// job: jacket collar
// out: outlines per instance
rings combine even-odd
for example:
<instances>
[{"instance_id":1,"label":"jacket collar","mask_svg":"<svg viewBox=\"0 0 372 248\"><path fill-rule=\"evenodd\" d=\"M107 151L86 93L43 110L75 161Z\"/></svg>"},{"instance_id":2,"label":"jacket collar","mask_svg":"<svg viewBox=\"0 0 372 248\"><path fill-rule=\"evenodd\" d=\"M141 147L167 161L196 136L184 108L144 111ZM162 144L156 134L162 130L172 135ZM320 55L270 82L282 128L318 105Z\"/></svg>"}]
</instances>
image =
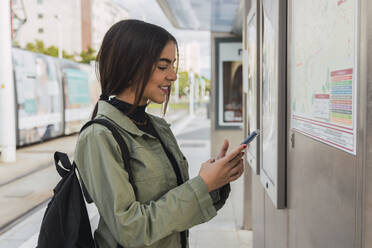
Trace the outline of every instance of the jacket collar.
<instances>
[{"instance_id":1,"label":"jacket collar","mask_svg":"<svg viewBox=\"0 0 372 248\"><path fill-rule=\"evenodd\" d=\"M98 101L98 107L97 116L101 115L106 117L111 120L117 124L123 129L128 132L134 135L141 136L145 135L154 138L154 137L144 132L137 127L132 121L132 120L115 107L108 103L104 101ZM163 132L168 130L170 125L164 119L148 114L149 117L155 129L158 133L161 138L163 136Z\"/></svg>"}]
</instances>

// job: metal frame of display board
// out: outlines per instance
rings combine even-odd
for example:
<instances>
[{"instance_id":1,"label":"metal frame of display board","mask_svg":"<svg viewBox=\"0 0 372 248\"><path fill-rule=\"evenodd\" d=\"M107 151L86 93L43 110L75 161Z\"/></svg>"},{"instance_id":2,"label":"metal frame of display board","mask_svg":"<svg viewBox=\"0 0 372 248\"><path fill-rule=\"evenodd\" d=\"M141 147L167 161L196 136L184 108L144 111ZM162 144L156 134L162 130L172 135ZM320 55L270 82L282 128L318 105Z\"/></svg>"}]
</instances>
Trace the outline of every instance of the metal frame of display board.
<instances>
[{"instance_id":1,"label":"metal frame of display board","mask_svg":"<svg viewBox=\"0 0 372 248\"><path fill-rule=\"evenodd\" d=\"M286 143L286 119L287 115L286 106L287 103L286 94L287 89L286 84L286 69L287 65L286 60L287 55L286 46L287 36L286 31L287 5L287 1L275 1L263 0L260 4L261 21L260 24L260 38L261 36L260 49L261 58L260 67L260 114L261 118L260 123L260 179L268 195L277 209L284 209L286 206ZM265 7L265 3L270 2L266 8L275 8L267 11L272 11L278 18L270 23L265 23L265 15L267 15ZM265 27L268 31L271 26L271 33L272 37L264 37ZM275 55L270 59L265 60L265 52L270 55ZM268 43L265 47L265 39L273 38L273 41ZM274 16L267 16L267 21ZM274 68L269 68L271 62ZM274 78L269 78L270 75L274 75ZM271 48L270 45L274 45L274 49ZM273 88L274 94L270 92ZM277 111L271 111L273 109Z\"/></svg>"}]
</instances>

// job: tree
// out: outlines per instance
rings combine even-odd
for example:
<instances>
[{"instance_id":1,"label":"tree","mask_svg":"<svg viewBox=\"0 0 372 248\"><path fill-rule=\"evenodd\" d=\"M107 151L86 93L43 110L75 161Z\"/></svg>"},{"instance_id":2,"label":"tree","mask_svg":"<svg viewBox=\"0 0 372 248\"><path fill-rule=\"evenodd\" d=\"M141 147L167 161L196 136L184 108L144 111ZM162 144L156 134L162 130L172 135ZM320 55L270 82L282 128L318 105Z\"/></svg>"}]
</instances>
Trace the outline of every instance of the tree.
<instances>
[{"instance_id":1,"label":"tree","mask_svg":"<svg viewBox=\"0 0 372 248\"><path fill-rule=\"evenodd\" d=\"M39 40L35 40L35 43L27 43L25 49L30 51L47 55L55 57L58 57L58 52L59 50L60 49L55 46L50 46L46 48L43 41ZM75 56L75 55L68 54L64 49L62 52L62 54L63 58L68 59L75 61L76 61Z\"/></svg>"},{"instance_id":2,"label":"tree","mask_svg":"<svg viewBox=\"0 0 372 248\"><path fill-rule=\"evenodd\" d=\"M68 54L64 49L62 52L62 57L66 59L70 59L71 60L76 61L76 60L74 56L75 55Z\"/></svg>"},{"instance_id":3,"label":"tree","mask_svg":"<svg viewBox=\"0 0 372 248\"><path fill-rule=\"evenodd\" d=\"M211 84L210 81L211 83L210 79L207 78L203 76L201 76L201 79L204 80L205 84L205 91L210 93Z\"/></svg>"},{"instance_id":4,"label":"tree","mask_svg":"<svg viewBox=\"0 0 372 248\"><path fill-rule=\"evenodd\" d=\"M179 80L178 78L179 84L179 96L185 96L189 86L189 76L187 71L183 71L185 72L179 72L178 74Z\"/></svg>"},{"instance_id":5,"label":"tree","mask_svg":"<svg viewBox=\"0 0 372 248\"><path fill-rule=\"evenodd\" d=\"M34 44L32 43L27 43L25 49L30 50L28 51L36 52L36 48Z\"/></svg>"},{"instance_id":6,"label":"tree","mask_svg":"<svg viewBox=\"0 0 372 248\"><path fill-rule=\"evenodd\" d=\"M91 60L92 61L95 61L96 59L96 52L93 48L89 47L88 47L87 51L83 51L80 53L81 61L79 62L89 64Z\"/></svg>"},{"instance_id":7,"label":"tree","mask_svg":"<svg viewBox=\"0 0 372 248\"><path fill-rule=\"evenodd\" d=\"M46 48L44 52L44 54L55 57L58 57L58 50L59 50L58 48L54 46L49 46L51 47Z\"/></svg>"},{"instance_id":8,"label":"tree","mask_svg":"<svg viewBox=\"0 0 372 248\"><path fill-rule=\"evenodd\" d=\"M43 53L44 55L45 51L45 47L44 42L40 40L36 40L35 43L36 51L39 53Z\"/></svg>"},{"instance_id":9,"label":"tree","mask_svg":"<svg viewBox=\"0 0 372 248\"><path fill-rule=\"evenodd\" d=\"M21 47L18 41L14 40L12 42L12 46L17 48L21 48Z\"/></svg>"}]
</instances>

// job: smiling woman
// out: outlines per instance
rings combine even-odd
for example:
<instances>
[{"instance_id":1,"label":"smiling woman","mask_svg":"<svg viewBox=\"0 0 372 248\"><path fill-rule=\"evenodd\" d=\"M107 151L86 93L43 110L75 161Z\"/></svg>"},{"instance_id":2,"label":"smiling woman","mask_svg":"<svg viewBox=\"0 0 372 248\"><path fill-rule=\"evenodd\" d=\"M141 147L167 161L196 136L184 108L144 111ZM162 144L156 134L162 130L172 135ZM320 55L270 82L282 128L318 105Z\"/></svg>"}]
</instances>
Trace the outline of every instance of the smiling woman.
<instances>
[{"instance_id":1,"label":"smiling woman","mask_svg":"<svg viewBox=\"0 0 372 248\"><path fill-rule=\"evenodd\" d=\"M174 66L175 61L176 63L176 54L177 46L175 41L169 41L165 46L161 53L160 58L153 68L152 74L143 91L143 94L139 102L139 105L145 105L149 101L161 104L168 101L171 87L171 83L177 79L177 75ZM135 93L130 87L118 95L117 98L130 103L135 103Z\"/></svg>"},{"instance_id":2,"label":"smiling woman","mask_svg":"<svg viewBox=\"0 0 372 248\"><path fill-rule=\"evenodd\" d=\"M229 143L225 142L217 159L211 159L203 163L197 177L189 179L188 164L167 122L163 119L147 113L146 109L148 101L167 106L172 84L177 78L178 49L176 40L167 30L155 25L136 20L124 20L112 26L105 36L98 56L99 72L102 94L94 112L92 118L107 120L113 124L128 147L129 159L123 159L118 145L110 130L103 126L94 124L86 128L80 133L75 152L75 162L79 172L86 198L95 202L100 214L100 220L95 235L96 248L118 247L188 248L188 229L211 219L224 204L230 192L230 182L240 177L243 173L242 150L246 147L242 145L226 155ZM130 161L129 166L123 160Z\"/></svg>"}]
</instances>

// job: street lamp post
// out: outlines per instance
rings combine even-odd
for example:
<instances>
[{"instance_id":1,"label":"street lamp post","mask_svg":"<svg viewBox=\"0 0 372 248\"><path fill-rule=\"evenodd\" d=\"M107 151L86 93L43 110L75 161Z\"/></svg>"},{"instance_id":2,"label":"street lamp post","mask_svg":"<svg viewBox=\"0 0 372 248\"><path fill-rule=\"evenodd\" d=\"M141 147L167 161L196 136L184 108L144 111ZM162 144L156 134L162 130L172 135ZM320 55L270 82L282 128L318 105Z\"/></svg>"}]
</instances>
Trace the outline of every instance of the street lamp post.
<instances>
[{"instance_id":1,"label":"street lamp post","mask_svg":"<svg viewBox=\"0 0 372 248\"><path fill-rule=\"evenodd\" d=\"M15 108L13 72L12 66L11 43L10 8L10 1L0 1L0 32L1 36L0 43L0 52L1 56L0 63L0 143L1 153L0 160L3 162L16 162L16 151Z\"/></svg>"}]
</instances>

